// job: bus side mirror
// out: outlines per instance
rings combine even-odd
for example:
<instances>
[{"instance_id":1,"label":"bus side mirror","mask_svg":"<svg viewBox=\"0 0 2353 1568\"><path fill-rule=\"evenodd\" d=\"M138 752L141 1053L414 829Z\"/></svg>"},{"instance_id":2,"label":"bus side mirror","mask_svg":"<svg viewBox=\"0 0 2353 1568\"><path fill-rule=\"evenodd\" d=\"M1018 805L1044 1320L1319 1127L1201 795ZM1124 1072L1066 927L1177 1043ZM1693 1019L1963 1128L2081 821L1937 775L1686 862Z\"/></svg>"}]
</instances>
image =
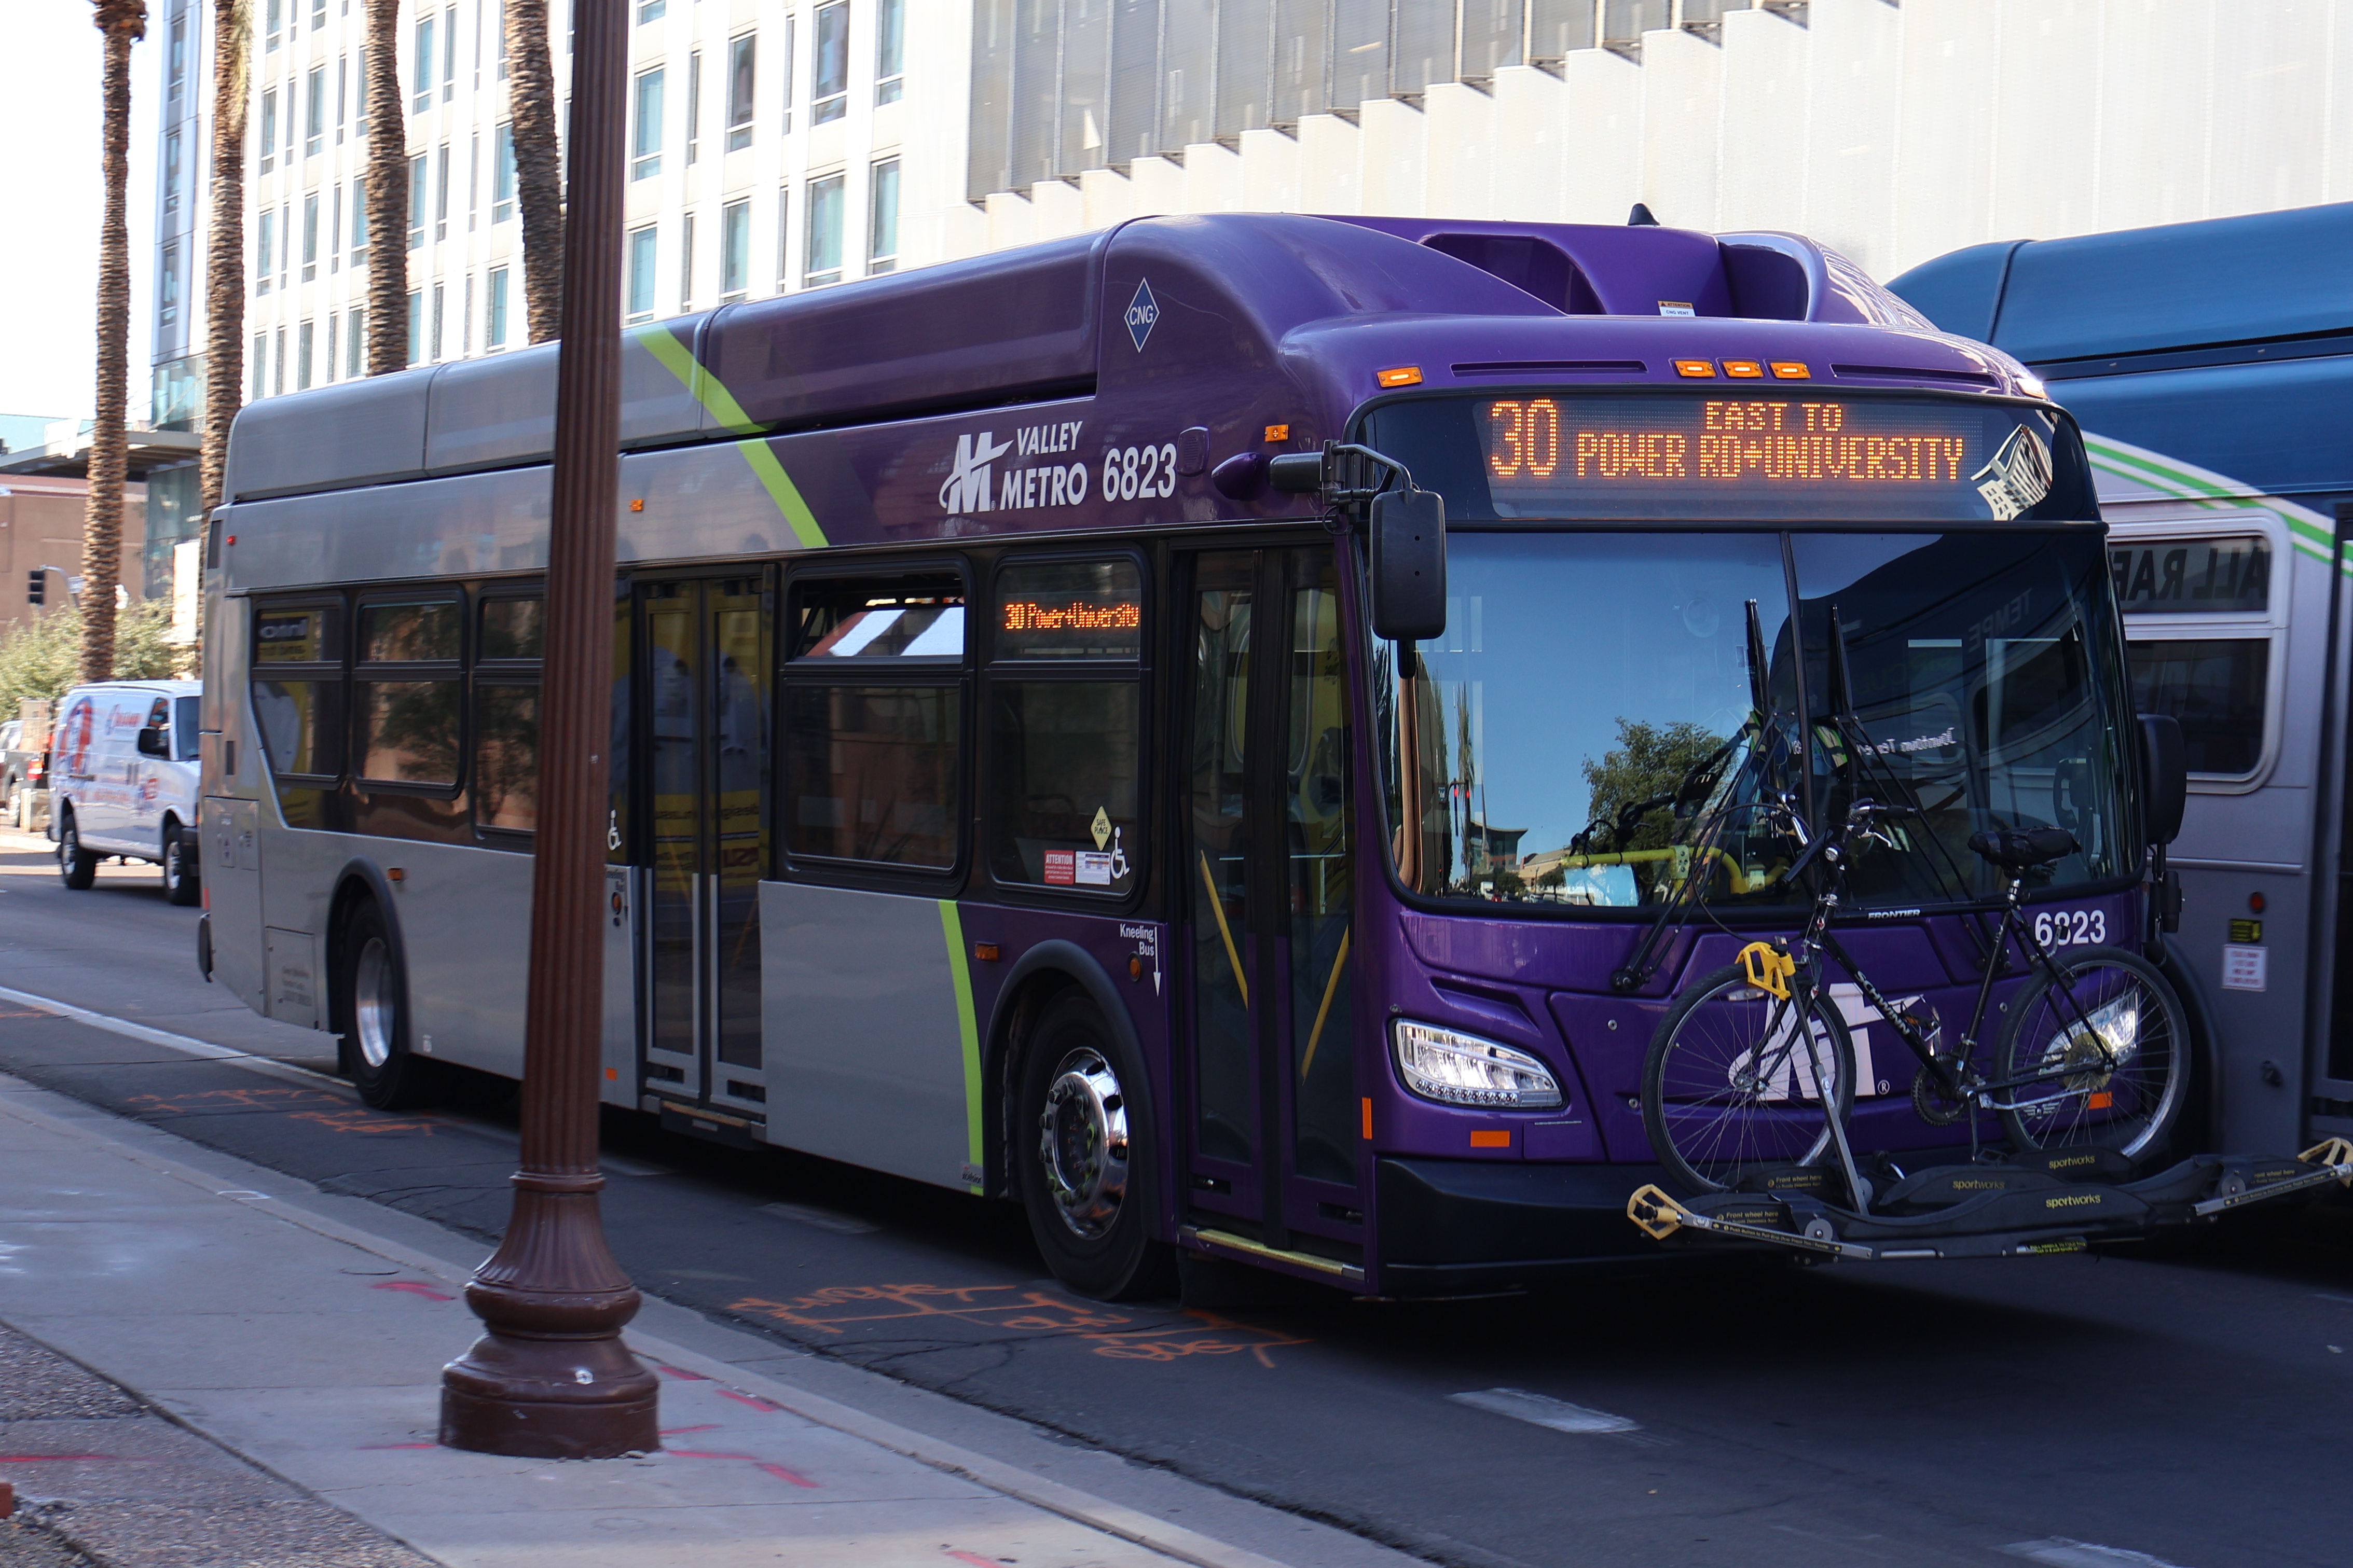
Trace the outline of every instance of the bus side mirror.
<instances>
[{"instance_id":1,"label":"bus side mirror","mask_svg":"<svg viewBox=\"0 0 2353 1568\"><path fill-rule=\"evenodd\" d=\"M2147 837L2152 844L2168 845L2177 837L2181 826L2187 795L2186 752L2179 721L2172 715L2143 714L2139 716L2144 778L2147 793L2145 803Z\"/></svg>"},{"instance_id":2,"label":"bus side mirror","mask_svg":"<svg viewBox=\"0 0 2353 1568\"><path fill-rule=\"evenodd\" d=\"M1322 452L1285 454L1274 457L1266 465L1267 480L1271 488L1279 493L1313 494L1323 489L1324 474L1324 458Z\"/></svg>"},{"instance_id":3,"label":"bus side mirror","mask_svg":"<svg viewBox=\"0 0 2353 1568\"><path fill-rule=\"evenodd\" d=\"M1377 637L1402 642L1440 637L1447 625L1445 506L1439 492L1408 489L1377 494L1370 503L1371 619Z\"/></svg>"},{"instance_id":4,"label":"bus side mirror","mask_svg":"<svg viewBox=\"0 0 2353 1568\"><path fill-rule=\"evenodd\" d=\"M151 726L139 730L136 739L136 747L140 755L168 760L168 750L164 731L157 727Z\"/></svg>"}]
</instances>

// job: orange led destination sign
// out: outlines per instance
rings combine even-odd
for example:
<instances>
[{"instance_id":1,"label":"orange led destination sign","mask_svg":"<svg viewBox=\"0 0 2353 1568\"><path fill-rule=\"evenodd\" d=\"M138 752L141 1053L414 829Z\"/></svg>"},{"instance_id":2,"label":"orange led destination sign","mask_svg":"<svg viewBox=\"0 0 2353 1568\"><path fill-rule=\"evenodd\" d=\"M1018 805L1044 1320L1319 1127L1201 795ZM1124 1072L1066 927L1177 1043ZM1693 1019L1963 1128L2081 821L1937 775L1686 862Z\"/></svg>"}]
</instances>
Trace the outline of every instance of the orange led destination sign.
<instances>
[{"instance_id":1,"label":"orange led destination sign","mask_svg":"<svg viewBox=\"0 0 2353 1568\"><path fill-rule=\"evenodd\" d=\"M1014 599L1004 602L1002 629L1009 633L1064 633L1073 631L1128 631L1141 627L1140 603L1134 601L1093 602L1082 599L1051 605L1026 599Z\"/></svg>"},{"instance_id":2,"label":"orange led destination sign","mask_svg":"<svg viewBox=\"0 0 2353 1568\"><path fill-rule=\"evenodd\" d=\"M1958 485L1971 470L1970 442L1957 420L1904 405L1852 410L1844 402L1753 399L1656 402L1637 407L1617 399L1600 407L1571 401L1567 419L1557 399L1497 399L1484 407L1489 481L1505 491L1523 485L1553 489L1567 481L1833 485Z\"/></svg>"}]
</instances>

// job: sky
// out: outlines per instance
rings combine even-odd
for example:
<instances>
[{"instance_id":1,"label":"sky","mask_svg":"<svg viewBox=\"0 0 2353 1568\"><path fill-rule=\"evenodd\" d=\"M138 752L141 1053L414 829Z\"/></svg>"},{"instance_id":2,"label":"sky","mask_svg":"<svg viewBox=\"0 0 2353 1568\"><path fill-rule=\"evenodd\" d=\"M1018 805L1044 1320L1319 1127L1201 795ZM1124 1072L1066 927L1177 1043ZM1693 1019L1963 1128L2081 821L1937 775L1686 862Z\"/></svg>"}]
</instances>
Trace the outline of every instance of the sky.
<instances>
[{"instance_id":1,"label":"sky","mask_svg":"<svg viewBox=\"0 0 2353 1568\"><path fill-rule=\"evenodd\" d=\"M89 0L0 0L0 147L8 150L1 184L11 216L0 235L0 414L88 418L93 408L97 260L103 197L100 161L102 43ZM153 312L156 98L161 89L161 5L150 0L149 35L132 50L132 115L128 205L132 287L128 388L130 416L138 420L148 414Z\"/></svg>"}]
</instances>

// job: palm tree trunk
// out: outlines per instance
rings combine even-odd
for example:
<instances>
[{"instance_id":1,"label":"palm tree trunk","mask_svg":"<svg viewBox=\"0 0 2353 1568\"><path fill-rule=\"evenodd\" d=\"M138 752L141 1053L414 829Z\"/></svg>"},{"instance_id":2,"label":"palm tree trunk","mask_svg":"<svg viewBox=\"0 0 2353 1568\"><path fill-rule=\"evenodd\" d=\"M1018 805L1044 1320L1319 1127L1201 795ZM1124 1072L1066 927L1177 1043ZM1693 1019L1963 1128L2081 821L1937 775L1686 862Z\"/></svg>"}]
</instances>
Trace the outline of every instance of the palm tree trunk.
<instances>
[{"instance_id":1,"label":"palm tree trunk","mask_svg":"<svg viewBox=\"0 0 2353 1568\"><path fill-rule=\"evenodd\" d=\"M561 304L564 224L561 162L547 24L547 0L511 0L506 10L510 79L509 101L523 243L523 286L529 341L536 343L557 336Z\"/></svg>"},{"instance_id":2,"label":"palm tree trunk","mask_svg":"<svg viewBox=\"0 0 2353 1568\"><path fill-rule=\"evenodd\" d=\"M409 165L406 143L406 110L398 73L399 0L364 0L367 43L364 89L369 123L365 191L368 232L367 363L370 376L404 370L407 362L408 321L406 257L409 211ZM430 62L417 62L419 80L426 79Z\"/></svg>"},{"instance_id":3,"label":"palm tree trunk","mask_svg":"<svg viewBox=\"0 0 2353 1568\"><path fill-rule=\"evenodd\" d=\"M214 0L214 127L207 244L206 384L200 468L201 513L206 518L221 501L228 428L241 404L245 372L244 163L248 90L248 53L250 43L250 13L248 0Z\"/></svg>"},{"instance_id":4,"label":"palm tree trunk","mask_svg":"<svg viewBox=\"0 0 2353 1568\"><path fill-rule=\"evenodd\" d=\"M109 679L113 674L116 590L120 573L122 494L127 458L125 419L130 281L126 205L131 107L130 64L132 44L144 33L145 11L141 0L95 0L95 21L104 37L102 159L104 198L99 265L95 418L89 462L83 566L81 678L85 682Z\"/></svg>"}]
</instances>

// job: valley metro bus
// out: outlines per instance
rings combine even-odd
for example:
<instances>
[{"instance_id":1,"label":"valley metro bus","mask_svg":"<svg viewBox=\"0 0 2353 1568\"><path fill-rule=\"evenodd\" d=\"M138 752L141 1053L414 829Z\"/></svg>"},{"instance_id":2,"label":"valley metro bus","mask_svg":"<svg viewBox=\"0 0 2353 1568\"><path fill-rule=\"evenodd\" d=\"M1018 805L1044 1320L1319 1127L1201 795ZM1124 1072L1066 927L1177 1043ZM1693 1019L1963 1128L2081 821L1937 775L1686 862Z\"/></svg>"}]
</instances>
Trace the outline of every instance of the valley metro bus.
<instances>
[{"instance_id":1,"label":"valley metro bus","mask_svg":"<svg viewBox=\"0 0 2353 1568\"><path fill-rule=\"evenodd\" d=\"M1852 866L1846 943L1890 998L1967 1016L2001 879L1962 846L1980 828L2062 826L2078 846L2032 886L2030 914L2057 944L2150 939L2144 763L2091 472L2073 421L2004 353L1943 333L1836 255L1786 234L1235 214L1174 217L633 329L624 353L602 1094L688 1134L790 1149L1024 1205L1045 1259L1074 1290L1111 1297L1164 1288L1179 1250L1397 1297L1514 1288L1657 1248L1628 1222L1629 1194L1657 1178L1638 1103L1644 1051L1669 997L1758 931L1793 932L1810 904L1769 834L1692 844L1694 781L1717 776L1752 716L1748 626L1760 627L1775 707L1798 717L1803 809L1827 812L1847 744L1822 725L1833 604L1873 767L1925 803L1909 847ZM553 345L269 398L239 413L206 549L202 945L209 973L265 1015L340 1035L343 1066L374 1105L415 1102L445 1062L514 1077L521 1068L555 349ZM1366 447L1444 500L1443 631L1398 643L1371 634L1365 531L1343 500L1275 486L1329 442ZM1856 1149L1930 1152L1956 1138L1915 1115L1912 1063L1851 987L1836 987L1857 1051ZM1696 879L1707 919L1662 917Z\"/></svg>"}]
</instances>

